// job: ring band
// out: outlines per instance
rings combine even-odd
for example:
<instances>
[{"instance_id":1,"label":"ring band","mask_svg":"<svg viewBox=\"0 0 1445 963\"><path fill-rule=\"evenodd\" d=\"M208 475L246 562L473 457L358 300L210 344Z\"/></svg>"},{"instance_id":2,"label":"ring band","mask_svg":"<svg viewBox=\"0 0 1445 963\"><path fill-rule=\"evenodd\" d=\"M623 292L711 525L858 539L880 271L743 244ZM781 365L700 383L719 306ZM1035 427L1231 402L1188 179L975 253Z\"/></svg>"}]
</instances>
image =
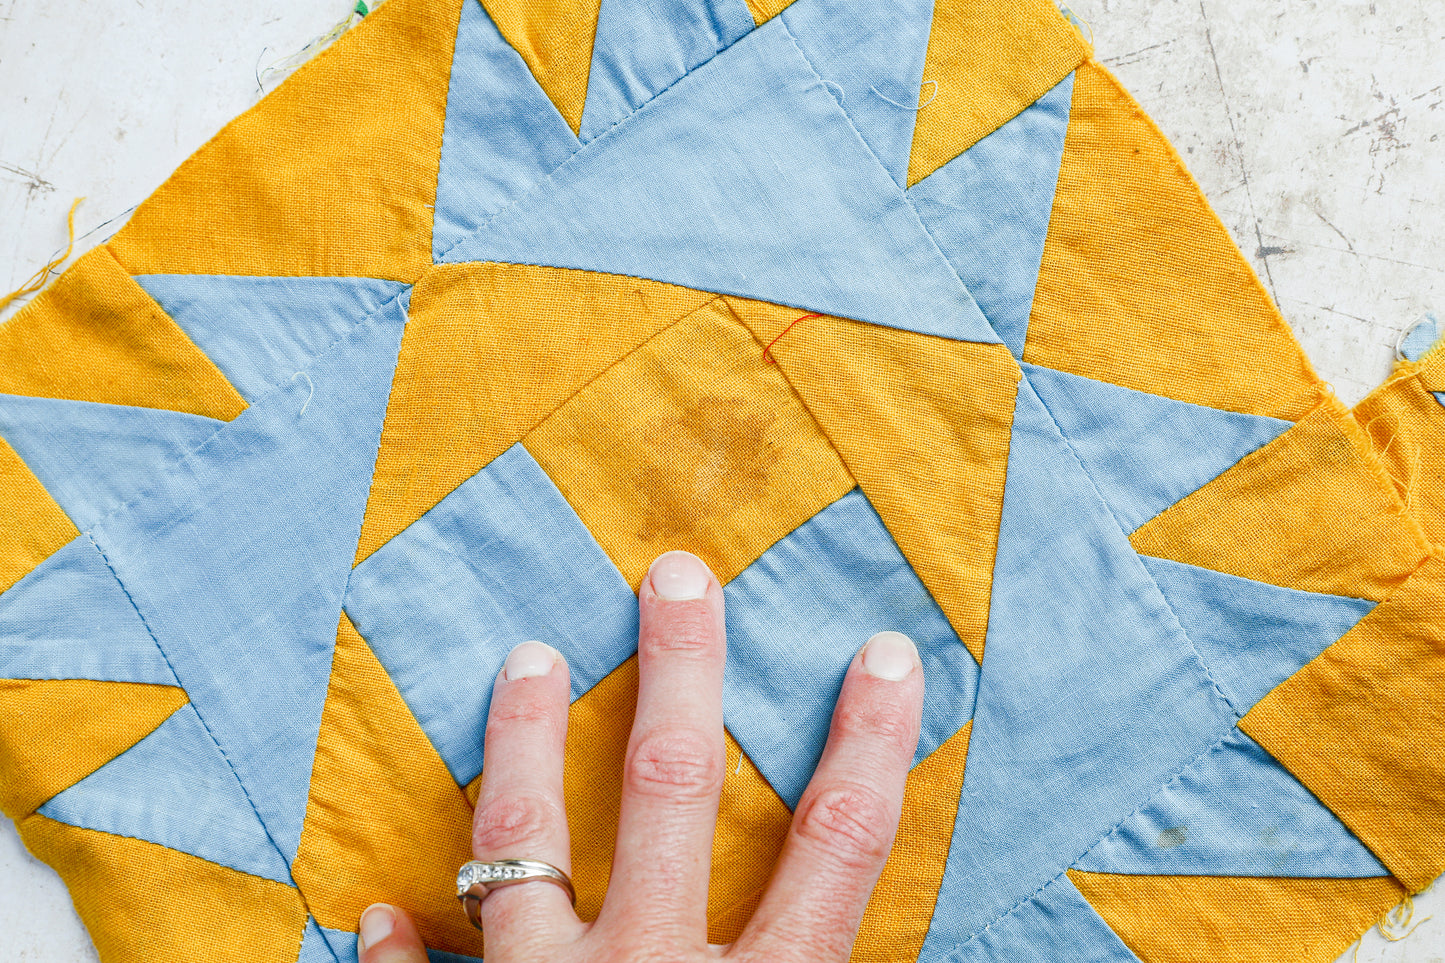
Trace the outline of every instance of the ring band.
<instances>
[{"instance_id":1,"label":"ring band","mask_svg":"<svg viewBox=\"0 0 1445 963\"><path fill-rule=\"evenodd\" d=\"M548 882L563 888L574 907L576 903L576 892L568 875L556 867L543 861L528 859L503 859L489 862L471 861L462 866L457 875L457 895L472 923L479 931L482 927L480 904L493 889L534 881Z\"/></svg>"}]
</instances>

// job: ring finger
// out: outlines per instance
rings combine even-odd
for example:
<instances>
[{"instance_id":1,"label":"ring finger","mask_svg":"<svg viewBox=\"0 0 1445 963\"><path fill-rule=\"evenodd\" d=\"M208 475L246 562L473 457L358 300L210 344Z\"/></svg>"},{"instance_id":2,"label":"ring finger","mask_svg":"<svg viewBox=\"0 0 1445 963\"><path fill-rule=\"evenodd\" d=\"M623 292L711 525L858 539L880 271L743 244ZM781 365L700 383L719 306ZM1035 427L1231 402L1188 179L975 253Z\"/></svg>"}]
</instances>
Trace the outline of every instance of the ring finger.
<instances>
[{"instance_id":1,"label":"ring finger","mask_svg":"<svg viewBox=\"0 0 1445 963\"><path fill-rule=\"evenodd\" d=\"M476 860L521 859L542 860L570 874L570 849L563 791L563 761L569 699L569 675L566 662L556 650L539 642L526 642L513 649L494 685L485 735L484 772L474 818L472 847ZM494 889L480 904L484 932L510 948L542 940L550 944L570 943L582 930L565 891L553 883L537 881Z\"/></svg>"}]
</instances>

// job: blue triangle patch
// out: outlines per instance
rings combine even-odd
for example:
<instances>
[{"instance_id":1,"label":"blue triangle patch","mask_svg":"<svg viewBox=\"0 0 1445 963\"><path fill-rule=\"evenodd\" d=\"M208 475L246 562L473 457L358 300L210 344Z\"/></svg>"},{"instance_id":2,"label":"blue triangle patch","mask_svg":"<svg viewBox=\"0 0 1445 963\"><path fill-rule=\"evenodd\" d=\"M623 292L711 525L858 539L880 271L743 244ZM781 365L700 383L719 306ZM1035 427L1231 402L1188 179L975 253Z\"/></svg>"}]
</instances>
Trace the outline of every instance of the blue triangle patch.
<instances>
[{"instance_id":1,"label":"blue triangle patch","mask_svg":"<svg viewBox=\"0 0 1445 963\"><path fill-rule=\"evenodd\" d=\"M88 530L118 506L130 501L157 483L158 477L208 441L225 423L214 419L169 410L0 394L0 436L5 439L80 530Z\"/></svg>"},{"instance_id":2,"label":"blue triangle patch","mask_svg":"<svg viewBox=\"0 0 1445 963\"><path fill-rule=\"evenodd\" d=\"M812 0L787 6L780 15L800 49L840 103L858 133L900 188L905 184L920 100L926 52L933 23L934 0L900 0L882 5L875 0Z\"/></svg>"},{"instance_id":3,"label":"blue triangle patch","mask_svg":"<svg viewBox=\"0 0 1445 963\"><path fill-rule=\"evenodd\" d=\"M595 139L687 73L754 29L754 20L744 0L671 0L642 4L624 0L601 0L592 54L585 105L580 124L580 137L583 142Z\"/></svg>"},{"instance_id":4,"label":"blue triangle patch","mask_svg":"<svg viewBox=\"0 0 1445 963\"><path fill-rule=\"evenodd\" d=\"M214 275L142 275L135 279L216 365L243 397L252 402L310 365L311 360L356 325L407 289L404 283L367 278L230 276Z\"/></svg>"},{"instance_id":5,"label":"blue triangle patch","mask_svg":"<svg viewBox=\"0 0 1445 963\"><path fill-rule=\"evenodd\" d=\"M89 538L83 534L66 545L0 596L0 679L83 679L176 686L180 685L127 595Z\"/></svg>"},{"instance_id":6,"label":"blue triangle patch","mask_svg":"<svg viewBox=\"0 0 1445 963\"><path fill-rule=\"evenodd\" d=\"M729 730L789 808L796 806L820 758L844 676L863 640L884 629L904 632L916 642L924 668L925 702L915 766L951 737L971 718L979 667L900 550L862 490L853 489L776 543L726 586L729 647L724 694L725 717Z\"/></svg>"},{"instance_id":7,"label":"blue triangle patch","mask_svg":"<svg viewBox=\"0 0 1445 963\"><path fill-rule=\"evenodd\" d=\"M581 151L549 177L547 188L500 212L483 231L445 255L445 260L523 263L630 275L959 340L998 343L998 338L891 178L876 160L787 32L781 18L774 18L686 77ZM907 273L890 268L907 263Z\"/></svg>"},{"instance_id":8,"label":"blue triangle patch","mask_svg":"<svg viewBox=\"0 0 1445 963\"><path fill-rule=\"evenodd\" d=\"M580 146L576 136L537 82L519 53L505 41L480 0L466 0L462 6L452 66L439 166L432 240L433 256L438 261L451 260L446 254L499 210L529 190L567 160Z\"/></svg>"},{"instance_id":9,"label":"blue triangle patch","mask_svg":"<svg viewBox=\"0 0 1445 963\"><path fill-rule=\"evenodd\" d=\"M355 551L406 314L399 298L386 313L353 329L298 379L265 396L231 423L145 499L95 528L94 539L150 628L208 729L214 734L284 856L291 860L299 843L315 749L343 597Z\"/></svg>"},{"instance_id":10,"label":"blue triangle patch","mask_svg":"<svg viewBox=\"0 0 1445 963\"><path fill-rule=\"evenodd\" d=\"M38 810L41 815L71 825L156 843L245 873L291 884L288 867L263 827L240 784L192 705L181 707L148 736L109 763L51 799Z\"/></svg>"},{"instance_id":11,"label":"blue triangle patch","mask_svg":"<svg viewBox=\"0 0 1445 963\"><path fill-rule=\"evenodd\" d=\"M1073 868L1085 871L1137 875L1174 875L1363 878L1387 876L1391 874L1330 810L1253 740L1236 728L1207 754L1179 774L1150 801L1085 854Z\"/></svg>"},{"instance_id":12,"label":"blue triangle patch","mask_svg":"<svg viewBox=\"0 0 1445 963\"><path fill-rule=\"evenodd\" d=\"M938 901L951 912L934 920L921 959L953 945L999 917L1064 871L1075 857L1152 795L1171 773L1195 758L1234 724L1233 710L1214 690L1141 562L1026 380L1020 383L1002 512L989 621L963 791Z\"/></svg>"},{"instance_id":13,"label":"blue triangle patch","mask_svg":"<svg viewBox=\"0 0 1445 963\"><path fill-rule=\"evenodd\" d=\"M1022 357L1050 221L1072 104L1074 77L1072 73L1029 108L910 189L908 195L926 226L997 332L1017 358Z\"/></svg>"},{"instance_id":14,"label":"blue triangle patch","mask_svg":"<svg viewBox=\"0 0 1445 963\"><path fill-rule=\"evenodd\" d=\"M1291 428L1290 421L1231 412L1183 402L1025 363L1024 372L1085 468L1090 479L1126 532L1131 532Z\"/></svg>"},{"instance_id":15,"label":"blue triangle patch","mask_svg":"<svg viewBox=\"0 0 1445 963\"><path fill-rule=\"evenodd\" d=\"M1143 556L1143 562L1210 671L1241 714L1331 645L1373 610L1375 603L1365 600L1279 587L1174 561Z\"/></svg>"}]
</instances>

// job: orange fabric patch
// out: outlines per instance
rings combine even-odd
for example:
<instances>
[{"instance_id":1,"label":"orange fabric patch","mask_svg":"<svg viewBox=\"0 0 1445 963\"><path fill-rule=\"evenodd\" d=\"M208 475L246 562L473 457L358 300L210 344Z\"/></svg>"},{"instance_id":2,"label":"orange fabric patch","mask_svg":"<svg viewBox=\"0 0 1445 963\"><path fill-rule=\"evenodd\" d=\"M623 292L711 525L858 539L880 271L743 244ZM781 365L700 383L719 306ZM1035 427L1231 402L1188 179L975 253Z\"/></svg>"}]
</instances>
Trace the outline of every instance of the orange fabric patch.
<instances>
[{"instance_id":1,"label":"orange fabric patch","mask_svg":"<svg viewBox=\"0 0 1445 963\"><path fill-rule=\"evenodd\" d=\"M484 5L504 38L518 51L536 79L573 131L578 133L585 103L595 36L601 0L486 0Z\"/></svg>"},{"instance_id":2,"label":"orange fabric patch","mask_svg":"<svg viewBox=\"0 0 1445 963\"><path fill-rule=\"evenodd\" d=\"M32 812L52 797L80 781L146 737L189 699L183 690L171 686L85 680L0 680L0 769L6 776L0 783L0 808L15 821ZM85 726L76 726L77 719L84 720Z\"/></svg>"},{"instance_id":3,"label":"orange fabric patch","mask_svg":"<svg viewBox=\"0 0 1445 963\"><path fill-rule=\"evenodd\" d=\"M721 581L728 582L782 537L854 487L855 482L776 367L763 361L761 347L719 299L667 329L586 387L524 439L525 446L547 472L630 584L636 589L654 558L667 550L686 549L706 560Z\"/></svg>"},{"instance_id":4,"label":"orange fabric patch","mask_svg":"<svg viewBox=\"0 0 1445 963\"><path fill-rule=\"evenodd\" d=\"M0 393L172 410L229 421L246 409L246 403L222 373L103 247L91 251L0 329Z\"/></svg>"},{"instance_id":5,"label":"orange fabric patch","mask_svg":"<svg viewBox=\"0 0 1445 963\"><path fill-rule=\"evenodd\" d=\"M472 809L373 653L343 612L340 622L331 677L323 713L302 839L292 871L317 921L324 927L355 932L361 912L374 901L386 901L407 910L429 948L481 956L482 938L458 908L453 881L458 868L470 858Z\"/></svg>"},{"instance_id":6,"label":"orange fabric patch","mask_svg":"<svg viewBox=\"0 0 1445 963\"><path fill-rule=\"evenodd\" d=\"M746 0L747 7L752 15L756 25L760 26L764 23L780 13L790 5L794 0Z\"/></svg>"},{"instance_id":7,"label":"orange fabric patch","mask_svg":"<svg viewBox=\"0 0 1445 963\"><path fill-rule=\"evenodd\" d=\"M231 963L238 960L283 963L297 959L307 915L296 888L243 873L150 842L66 825L35 814L19 822L20 835L30 851L59 872L101 957L107 963Z\"/></svg>"},{"instance_id":8,"label":"orange fabric patch","mask_svg":"<svg viewBox=\"0 0 1445 963\"><path fill-rule=\"evenodd\" d=\"M1159 395L1230 411L1297 419L1313 405L1320 384L1294 338L1175 152L1151 121L1105 69L1091 60L1077 71L1071 118L1024 353L1025 361Z\"/></svg>"},{"instance_id":9,"label":"orange fabric patch","mask_svg":"<svg viewBox=\"0 0 1445 963\"><path fill-rule=\"evenodd\" d=\"M0 437L0 499L7 521L0 529L0 592L4 592L51 555L74 539L79 533L73 523L11 447Z\"/></svg>"},{"instance_id":10,"label":"orange fabric patch","mask_svg":"<svg viewBox=\"0 0 1445 963\"><path fill-rule=\"evenodd\" d=\"M927 105L918 110L906 184L912 186L1006 123L1066 77L1089 55L1088 47L1072 26L1048 0L936 0L918 103Z\"/></svg>"},{"instance_id":11,"label":"orange fabric patch","mask_svg":"<svg viewBox=\"0 0 1445 963\"><path fill-rule=\"evenodd\" d=\"M854 963L883 963L916 959L929 929L953 836L972 725L970 721L911 771L906 785L902 817L892 852L871 897L851 958Z\"/></svg>"},{"instance_id":12,"label":"orange fabric patch","mask_svg":"<svg viewBox=\"0 0 1445 963\"><path fill-rule=\"evenodd\" d=\"M389 0L196 152L140 207L110 245L118 260L133 274L170 273L294 276L363 276L410 282L432 265L431 230L452 57L463 0Z\"/></svg>"},{"instance_id":13,"label":"orange fabric patch","mask_svg":"<svg viewBox=\"0 0 1445 963\"><path fill-rule=\"evenodd\" d=\"M801 322L769 350L880 515L901 550L976 659L982 660L1019 368L1003 345L961 342L821 316ZM767 344L799 316L796 310L728 299L761 342Z\"/></svg>"},{"instance_id":14,"label":"orange fabric patch","mask_svg":"<svg viewBox=\"0 0 1445 963\"><path fill-rule=\"evenodd\" d=\"M1358 879L1174 876L1136 876L1087 873L1070 870L1067 875L1088 901L1143 963L1200 963L1207 960L1235 963L1270 963L1281 960L1332 960L1406 894L1391 877Z\"/></svg>"},{"instance_id":15,"label":"orange fabric patch","mask_svg":"<svg viewBox=\"0 0 1445 963\"><path fill-rule=\"evenodd\" d=\"M1318 796L1413 893L1421 890L1445 869L1445 718L1445 559L1434 555L1398 590L1331 647L1260 701L1238 724Z\"/></svg>"},{"instance_id":16,"label":"orange fabric patch","mask_svg":"<svg viewBox=\"0 0 1445 963\"><path fill-rule=\"evenodd\" d=\"M1434 396L1426 383L1434 372L1417 365L1401 365L1397 375L1353 409L1353 416L1361 425L1410 513L1419 520L1432 542L1445 543L1445 500L1432 491L1430 481L1445 478L1445 408Z\"/></svg>"},{"instance_id":17,"label":"orange fabric patch","mask_svg":"<svg viewBox=\"0 0 1445 963\"><path fill-rule=\"evenodd\" d=\"M442 266L428 273L414 291L385 422L357 557L358 564L517 441L590 380L669 324L717 296L632 277L525 265L468 263Z\"/></svg>"},{"instance_id":18,"label":"orange fabric patch","mask_svg":"<svg viewBox=\"0 0 1445 963\"><path fill-rule=\"evenodd\" d=\"M1282 435L1135 531L1130 541L1141 554L1173 560L1284 587L1381 601L1406 581L1431 550L1419 525L1405 513L1403 504L1363 432L1339 402L1331 397Z\"/></svg>"}]
</instances>

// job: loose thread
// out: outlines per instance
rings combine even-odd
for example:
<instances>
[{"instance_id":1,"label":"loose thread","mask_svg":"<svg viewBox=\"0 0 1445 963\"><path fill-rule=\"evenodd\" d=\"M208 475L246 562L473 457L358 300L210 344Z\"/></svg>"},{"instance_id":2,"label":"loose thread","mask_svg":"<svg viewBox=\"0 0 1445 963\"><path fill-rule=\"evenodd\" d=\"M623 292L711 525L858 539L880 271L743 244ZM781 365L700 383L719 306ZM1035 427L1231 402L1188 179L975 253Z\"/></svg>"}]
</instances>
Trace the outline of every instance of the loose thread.
<instances>
[{"instance_id":1,"label":"loose thread","mask_svg":"<svg viewBox=\"0 0 1445 963\"><path fill-rule=\"evenodd\" d=\"M303 371L298 371L293 374L292 383L298 378L305 378L310 389L306 400L303 404L298 414L298 418L305 415L304 414L315 393L314 383L308 374Z\"/></svg>"},{"instance_id":2,"label":"loose thread","mask_svg":"<svg viewBox=\"0 0 1445 963\"><path fill-rule=\"evenodd\" d=\"M349 29L381 4L382 0L376 0L370 6L363 0L358 0L348 15L323 34L313 38L299 50L263 69L259 69L259 56L255 78L259 94L264 94L266 81L274 74L284 74L294 70L306 62L319 50L336 41ZM265 55L266 48L262 49L261 57Z\"/></svg>"},{"instance_id":3,"label":"loose thread","mask_svg":"<svg viewBox=\"0 0 1445 963\"><path fill-rule=\"evenodd\" d=\"M1068 18L1077 24L1083 26L1088 32L1088 42L1091 48L1095 45L1095 38L1091 23L1079 16L1066 1L1062 4L1062 8Z\"/></svg>"},{"instance_id":4,"label":"loose thread","mask_svg":"<svg viewBox=\"0 0 1445 963\"><path fill-rule=\"evenodd\" d=\"M4 309L17 300L41 290L48 282L50 274L66 262L73 251L75 243L75 214L84 197L75 199L70 209L67 220L69 240L64 252L41 268L19 288L0 299L0 311Z\"/></svg>"},{"instance_id":5,"label":"loose thread","mask_svg":"<svg viewBox=\"0 0 1445 963\"><path fill-rule=\"evenodd\" d=\"M884 101L901 109L916 112L920 111L928 106L936 100L939 94L939 86L937 81L927 80L923 84L933 84L933 93L928 100L920 103L915 107L895 101L878 91L876 87L870 87L870 91Z\"/></svg>"},{"instance_id":6,"label":"loose thread","mask_svg":"<svg viewBox=\"0 0 1445 963\"><path fill-rule=\"evenodd\" d=\"M765 346L763 353L764 360L768 363L776 363L771 353L772 347L795 326L802 321L823 316L822 314L815 313L802 316L796 319L792 322L777 336Z\"/></svg>"}]
</instances>

